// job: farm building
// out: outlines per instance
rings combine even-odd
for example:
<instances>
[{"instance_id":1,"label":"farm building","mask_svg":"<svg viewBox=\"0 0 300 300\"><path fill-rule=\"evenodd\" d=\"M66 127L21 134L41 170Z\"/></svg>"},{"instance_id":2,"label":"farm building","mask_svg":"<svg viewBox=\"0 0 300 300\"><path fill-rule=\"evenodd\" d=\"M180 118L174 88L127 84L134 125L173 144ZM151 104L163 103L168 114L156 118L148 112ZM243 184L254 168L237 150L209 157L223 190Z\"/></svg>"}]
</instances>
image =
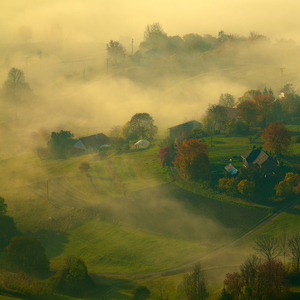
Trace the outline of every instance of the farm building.
<instances>
[{"instance_id":1,"label":"farm building","mask_svg":"<svg viewBox=\"0 0 300 300\"><path fill-rule=\"evenodd\" d=\"M230 162L228 165L224 167L226 176L228 174L232 176L234 176L238 173L238 169L236 169Z\"/></svg>"},{"instance_id":2,"label":"farm building","mask_svg":"<svg viewBox=\"0 0 300 300\"><path fill-rule=\"evenodd\" d=\"M203 128L202 127L202 125L200 122L193 120L188 122L169 128L170 132L170 138L174 139L177 138L181 137L183 132L188 132L190 133L195 127L199 129Z\"/></svg>"},{"instance_id":3,"label":"farm building","mask_svg":"<svg viewBox=\"0 0 300 300\"><path fill-rule=\"evenodd\" d=\"M109 139L105 134L101 133L93 135L87 137L83 137L78 140L73 147L73 151L79 153L88 153L96 151L103 145L105 145L109 143Z\"/></svg>"},{"instance_id":4,"label":"farm building","mask_svg":"<svg viewBox=\"0 0 300 300\"><path fill-rule=\"evenodd\" d=\"M241 156L243 160L243 164L245 168L251 164L256 165L258 165L263 169L264 173L274 172L273 171L277 169L277 164L275 160L262 150L257 148L252 149L254 150L249 151Z\"/></svg>"},{"instance_id":5,"label":"farm building","mask_svg":"<svg viewBox=\"0 0 300 300\"><path fill-rule=\"evenodd\" d=\"M147 140L141 139L132 146L131 149L144 149L149 147L150 146L150 142Z\"/></svg>"}]
</instances>

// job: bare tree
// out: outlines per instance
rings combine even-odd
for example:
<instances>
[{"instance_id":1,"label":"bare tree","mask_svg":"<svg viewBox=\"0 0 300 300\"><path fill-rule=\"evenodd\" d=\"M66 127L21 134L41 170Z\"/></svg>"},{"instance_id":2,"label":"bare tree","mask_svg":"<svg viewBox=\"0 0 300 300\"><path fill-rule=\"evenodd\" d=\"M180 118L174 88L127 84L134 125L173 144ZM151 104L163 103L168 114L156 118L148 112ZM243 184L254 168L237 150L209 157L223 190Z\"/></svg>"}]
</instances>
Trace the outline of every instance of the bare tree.
<instances>
[{"instance_id":1,"label":"bare tree","mask_svg":"<svg viewBox=\"0 0 300 300\"><path fill-rule=\"evenodd\" d=\"M280 254L282 254L284 258L284 266L285 264L285 260L286 256L288 253L288 240L285 232L279 239L279 246Z\"/></svg>"},{"instance_id":2,"label":"bare tree","mask_svg":"<svg viewBox=\"0 0 300 300\"><path fill-rule=\"evenodd\" d=\"M288 241L288 246L290 250L292 259L295 263L297 268L297 274L299 274L300 256L300 234L295 234L297 235L293 235Z\"/></svg>"},{"instance_id":3,"label":"bare tree","mask_svg":"<svg viewBox=\"0 0 300 300\"><path fill-rule=\"evenodd\" d=\"M261 263L261 262L260 258L255 255L250 255L242 265L240 265L241 276L243 281L243 284L252 288L253 290L257 284L257 277L258 269Z\"/></svg>"},{"instance_id":4,"label":"bare tree","mask_svg":"<svg viewBox=\"0 0 300 300\"><path fill-rule=\"evenodd\" d=\"M219 105L227 107L233 107L233 106L235 102L234 96L233 96L230 94L226 93L225 95L221 94L219 100Z\"/></svg>"},{"instance_id":5,"label":"bare tree","mask_svg":"<svg viewBox=\"0 0 300 300\"><path fill-rule=\"evenodd\" d=\"M261 235L255 239L255 244L254 249L267 259L268 261L276 257L280 254L279 243L278 238L268 235Z\"/></svg>"},{"instance_id":6,"label":"bare tree","mask_svg":"<svg viewBox=\"0 0 300 300\"><path fill-rule=\"evenodd\" d=\"M188 300L202 300L207 298L208 294L206 284L207 286L205 275L203 270L202 270L200 262L196 262L193 268L193 271L185 276L182 285L180 286L181 290L181 291Z\"/></svg>"}]
</instances>

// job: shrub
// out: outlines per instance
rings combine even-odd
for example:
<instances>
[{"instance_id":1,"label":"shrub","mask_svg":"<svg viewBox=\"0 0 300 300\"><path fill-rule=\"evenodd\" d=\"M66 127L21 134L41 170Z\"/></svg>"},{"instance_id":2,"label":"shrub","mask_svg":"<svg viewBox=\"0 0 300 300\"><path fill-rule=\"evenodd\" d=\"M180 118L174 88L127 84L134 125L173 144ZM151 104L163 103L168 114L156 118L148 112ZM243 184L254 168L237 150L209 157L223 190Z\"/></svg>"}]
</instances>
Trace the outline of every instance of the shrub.
<instances>
[{"instance_id":1,"label":"shrub","mask_svg":"<svg viewBox=\"0 0 300 300\"><path fill-rule=\"evenodd\" d=\"M161 162L159 163L163 166L164 166L168 164L170 160L172 149L170 146L166 146L166 147L160 149L160 156Z\"/></svg>"},{"instance_id":2,"label":"shrub","mask_svg":"<svg viewBox=\"0 0 300 300\"><path fill-rule=\"evenodd\" d=\"M224 190L229 194L236 194L237 192L237 180L234 178L233 177L231 178L224 177L224 178L219 179L219 188L220 190Z\"/></svg>"},{"instance_id":3,"label":"shrub","mask_svg":"<svg viewBox=\"0 0 300 300\"><path fill-rule=\"evenodd\" d=\"M82 162L79 166L79 169L81 173L85 173L87 174L90 169L90 163L86 161Z\"/></svg>"},{"instance_id":4,"label":"shrub","mask_svg":"<svg viewBox=\"0 0 300 300\"><path fill-rule=\"evenodd\" d=\"M8 263L13 270L26 272L32 275L44 277L44 276L48 275L49 269L49 261L46 257L45 250L40 241L40 240L35 237L26 237L16 236L11 239L10 244L4 249L6 262Z\"/></svg>"},{"instance_id":5,"label":"shrub","mask_svg":"<svg viewBox=\"0 0 300 300\"><path fill-rule=\"evenodd\" d=\"M95 284L92 279L88 274L87 268L83 260L77 257L69 256L65 261L64 267L53 276L49 279L50 285L53 291L64 294L78 296L82 296L88 292L92 288L96 285Z\"/></svg>"},{"instance_id":6,"label":"shrub","mask_svg":"<svg viewBox=\"0 0 300 300\"><path fill-rule=\"evenodd\" d=\"M238 185L238 189L241 194L247 197L252 196L255 190L255 183L247 180L246 179L241 181L240 181Z\"/></svg>"}]
</instances>

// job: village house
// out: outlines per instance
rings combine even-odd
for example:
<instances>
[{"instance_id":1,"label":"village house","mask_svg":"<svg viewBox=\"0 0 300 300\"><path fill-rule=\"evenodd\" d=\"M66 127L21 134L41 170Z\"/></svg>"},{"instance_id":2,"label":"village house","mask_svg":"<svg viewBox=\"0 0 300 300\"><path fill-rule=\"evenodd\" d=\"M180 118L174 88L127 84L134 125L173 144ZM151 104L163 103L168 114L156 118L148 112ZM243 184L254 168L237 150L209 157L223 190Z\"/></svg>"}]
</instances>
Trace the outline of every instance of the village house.
<instances>
[{"instance_id":1,"label":"village house","mask_svg":"<svg viewBox=\"0 0 300 300\"><path fill-rule=\"evenodd\" d=\"M200 129L202 128L202 124L200 122L193 120L188 122L169 128L170 132L170 138L174 139L182 136L182 132L188 132L190 133L193 129L194 128Z\"/></svg>"},{"instance_id":2,"label":"village house","mask_svg":"<svg viewBox=\"0 0 300 300\"><path fill-rule=\"evenodd\" d=\"M260 166L264 173L270 173L277 169L277 165L276 161L265 152L261 149L255 148L240 156L243 158L243 164L245 168L251 164Z\"/></svg>"},{"instance_id":3,"label":"village house","mask_svg":"<svg viewBox=\"0 0 300 300\"><path fill-rule=\"evenodd\" d=\"M73 147L73 152L80 153L88 153L97 151L101 146L109 144L109 138L104 134L103 133L99 133L99 134L92 135L87 137L83 137L78 140Z\"/></svg>"}]
</instances>

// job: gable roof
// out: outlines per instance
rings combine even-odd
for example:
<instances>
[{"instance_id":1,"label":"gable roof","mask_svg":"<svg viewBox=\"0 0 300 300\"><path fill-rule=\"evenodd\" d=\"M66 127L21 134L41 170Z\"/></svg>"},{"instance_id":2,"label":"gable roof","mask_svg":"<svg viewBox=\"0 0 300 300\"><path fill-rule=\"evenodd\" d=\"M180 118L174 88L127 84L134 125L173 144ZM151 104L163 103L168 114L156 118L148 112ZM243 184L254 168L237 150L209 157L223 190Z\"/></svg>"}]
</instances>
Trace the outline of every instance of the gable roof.
<instances>
[{"instance_id":1,"label":"gable roof","mask_svg":"<svg viewBox=\"0 0 300 300\"><path fill-rule=\"evenodd\" d=\"M192 130L194 127L199 128L203 127L202 126L202 124L200 122L193 120L176 126L171 127L168 129L181 128L188 129Z\"/></svg>"},{"instance_id":2,"label":"gable roof","mask_svg":"<svg viewBox=\"0 0 300 300\"><path fill-rule=\"evenodd\" d=\"M261 149L254 149L240 156L247 161L247 163L257 164L261 165L271 157Z\"/></svg>"},{"instance_id":3,"label":"gable roof","mask_svg":"<svg viewBox=\"0 0 300 300\"><path fill-rule=\"evenodd\" d=\"M109 142L109 138L104 134L103 133L99 133L99 134L92 135L87 137L83 137L79 139L82 143L87 149L90 148L97 147L97 146L105 144Z\"/></svg>"}]
</instances>

